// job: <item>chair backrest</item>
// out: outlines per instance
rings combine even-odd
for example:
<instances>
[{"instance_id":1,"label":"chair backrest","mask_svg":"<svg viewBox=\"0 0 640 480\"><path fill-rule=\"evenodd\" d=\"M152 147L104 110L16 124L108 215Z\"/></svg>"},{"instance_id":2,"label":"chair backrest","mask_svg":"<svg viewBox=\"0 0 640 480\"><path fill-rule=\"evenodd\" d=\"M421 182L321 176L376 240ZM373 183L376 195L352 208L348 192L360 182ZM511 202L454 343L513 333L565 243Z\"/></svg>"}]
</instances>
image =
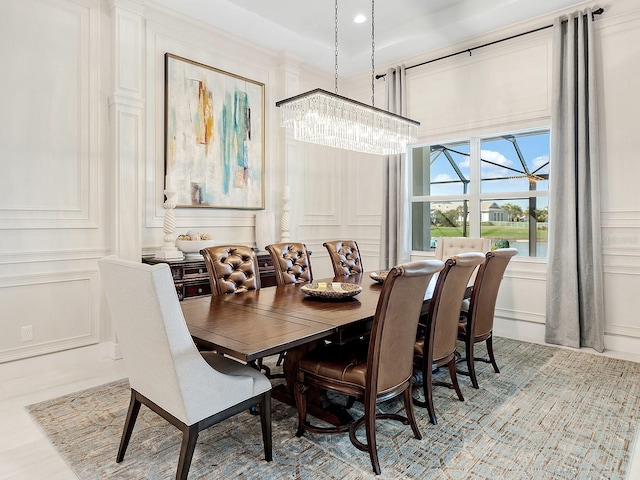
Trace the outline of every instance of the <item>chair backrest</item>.
<instances>
[{"instance_id":1,"label":"chair backrest","mask_svg":"<svg viewBox=\"0 0 640 480\"><path fill-rule=\"evenodd\" d=\"M205 361L193 342L183 316L176 290L168 264L149 265L106 257L98 261L102 283L117 336L119 340L131 387L186 424L190 425L253 396L253 381L251 377L227 375L215 370Z\"/></svg>"},{"instance_id":2,"label":"chair backrest","mask_svg":"<svg viewBox=\"0 0 640 480\"><path fill-rule=\"evenodd\" d=\"M475 280L469 308L471 323L468 334L479 338L492 332L496 300L500 285L506 269L512 257L518 253L518 250L514 248L504 248L495 250L487 253L484 263L480 266Z\"/></svg>"},{"instance_id":3,"label":"chair backrest","mask_svg":"<svg viewBox=\"0 0 640 480\"><path fill-rule=\"evenodd\" d=\"M440 272L430 304L427 322L427 337L425 341L425 353L429 350L431 361L435 362L453 353L456 348L458 325L460 314L460 307L472 273L485 259L484 254L477 252L467 252L452 257L446 260L444 269Z\"/></svg>"},{"instance_id":4,"label":"chair backrest","mask_svg":"<svg viewBox=\"0 0 640 480\"><path fill-rule=\"evenodd\" d=\"M411 377L413 370L414 347L418 323L426 289L433 275L443 269L444 263L438 260L424 260L397 266L390 271L383 284L373 323L369 346L367 365L367 385L377 385L376 394L400 384Z\"/></svg>"},{"instance_id":5,"label":"chair backrest","mask_svg":"<svg viewBox=\"0 0 640 480\"><path fill-rule=\"evenodd\" d=\"M359 249L355 240L336 240L326 242L322 245L327 249L331 261L335 276L348 276L361 274L364 270L362 265L362 261Z\"/></svg>"},{"instance_id":6,"label":"chair backrest","mask_svg":"<svg viewBox=\"0 0 640 480\"><path fill-rule=\"evenodd\" d=\"M468 252L480 252L485 253L490 250L490 239L486 238L458 237L438 237L437 240L435 252L435 258L445 261L444 260L458 254Z\"/></svg>"},{"instance_id":7,"label":"chair backrest","mask_svg":"<svg viewBox=\"0 0 640 480\"><path fill-rule=\"evenodd\" d=\"M276 281L277 285L284 285L294 283L302 283L311 282L313 278L309 254L305 244L292 242L281 242L283 243L270 244L265 247L270 254L272 258L276 275Z\"/></svg>"},{"instance_id":8,"label":"chair backrest","mask_svg":"<svg viewBox=\"0 0 640 480\"><path fill-rule=\"evenodd\" d=\"M208 272L213 295L244 292L248 290L256 290L260 288L259 267L256 254L251 247L231 245L233 246L214 246L206 248L200 251L204 259Z\"/></svg>"}]
</instances>

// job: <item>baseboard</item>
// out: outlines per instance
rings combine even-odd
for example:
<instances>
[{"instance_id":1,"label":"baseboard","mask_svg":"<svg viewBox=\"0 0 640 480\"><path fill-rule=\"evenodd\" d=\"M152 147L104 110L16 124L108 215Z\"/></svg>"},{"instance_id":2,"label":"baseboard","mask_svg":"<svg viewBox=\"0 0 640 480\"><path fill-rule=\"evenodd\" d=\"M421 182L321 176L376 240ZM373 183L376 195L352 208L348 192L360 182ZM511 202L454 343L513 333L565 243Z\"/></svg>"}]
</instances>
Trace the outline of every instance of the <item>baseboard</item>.
<instances>
[{"instance_id":1,"label":"baseboard","mask_svg":"<svg viewBox=\"0 0 640 480\"><path fill-rule=\"evenodd\" d=\"M122 359L122 355L121 348L119 342L104 342L100 344L104 349L105 354L111 359L116 360Z\"/></svg>"},{"instance_id":2,"label":"baseboard","mask_svg":"<svg viewBox=\"0 0 640 480\"><path fill-rule=\"evenodd\" d=\"M533 322L496 317L494 321L494 333L496 336L539 344L547 344L545 341L545 323ZM605 350L604 355L634 361L640 361L640 338L635 338L617 335L609 335L605 334L604 340L605 344ZM596 353L591 348L580 349Z\"/></svg>"}]
</instances>

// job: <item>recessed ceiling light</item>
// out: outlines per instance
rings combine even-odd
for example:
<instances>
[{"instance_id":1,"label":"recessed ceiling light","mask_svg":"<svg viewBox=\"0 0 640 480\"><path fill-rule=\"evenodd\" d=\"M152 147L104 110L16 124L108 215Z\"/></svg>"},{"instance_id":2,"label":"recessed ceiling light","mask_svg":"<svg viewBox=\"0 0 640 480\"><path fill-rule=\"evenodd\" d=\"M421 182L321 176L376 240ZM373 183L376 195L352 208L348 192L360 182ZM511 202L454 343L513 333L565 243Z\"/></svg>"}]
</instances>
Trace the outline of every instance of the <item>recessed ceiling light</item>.
<instances>
[{"instance_id":1,"label":"recessed ceiling light","mask_svg":"<svg viewBox=\"0 0 640 480\"><path fill-rule=\"evenodd\" d=\"M360 23L364 23L366 21L366 17L364 15L360 14L354 18L354 22L360 24Z\"/></svg>"}]
</instances>

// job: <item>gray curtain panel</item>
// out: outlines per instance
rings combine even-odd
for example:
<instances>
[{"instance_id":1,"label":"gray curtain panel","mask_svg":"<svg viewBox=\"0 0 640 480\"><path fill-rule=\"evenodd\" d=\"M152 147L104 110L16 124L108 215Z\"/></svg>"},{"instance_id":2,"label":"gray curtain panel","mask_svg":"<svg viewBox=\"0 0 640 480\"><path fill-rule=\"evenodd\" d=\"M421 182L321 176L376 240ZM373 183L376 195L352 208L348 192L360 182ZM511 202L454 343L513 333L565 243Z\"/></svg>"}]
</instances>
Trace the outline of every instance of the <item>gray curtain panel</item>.
<instances>
[{"instance_id":1,"label":"gray curtain panel","mask_svg":"<svg viewBox=\"0 0 640 480\"><path fill-rule=\"evenodd\" d=\"M410 221L409 209L407 163L404 154L383 157L383 191L380 242L379 269L389 269L398 264L409 261L410 255L409 237L410 229L408 222ZM390 112L405 116L407 112L405 65L394 68L388 68L386 76L386 90L385 109Z\"/></svg>"},{"instance_id":2,"label":"gray curtain panel","mask_svg":"<svg viewBox=\"0 0 640 480\"><path fill-rule=\"evenodd\" d=\"M599 352L604 351L604 319L601 239L597 101L593 18L590 9L554 21L553 52L553 81L550 189L549 249L548 254L546 320L546 342L573 347L590 347Z\"/></svg>"}]
</instances>

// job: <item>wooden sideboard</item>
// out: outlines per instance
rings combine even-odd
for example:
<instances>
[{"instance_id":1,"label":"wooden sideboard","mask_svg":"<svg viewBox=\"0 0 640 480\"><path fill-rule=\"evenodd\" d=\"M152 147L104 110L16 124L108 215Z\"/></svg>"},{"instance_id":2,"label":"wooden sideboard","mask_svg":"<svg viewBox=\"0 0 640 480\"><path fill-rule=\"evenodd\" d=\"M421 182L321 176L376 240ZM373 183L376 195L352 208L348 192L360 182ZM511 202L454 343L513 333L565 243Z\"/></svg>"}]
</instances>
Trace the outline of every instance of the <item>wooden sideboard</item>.
<instances>
[{"instance_id":1,"label":"wooden sideboard","mask_svg":"<svg viewBox=\"0 0 640 480\"><path fill-rule=\"evenodd\" d=\"M170 267L178 296L181 301L185 298L211 294L211 290L208 273L203 259L173 261L159 260L152 257L143 257L142 261L147 264L168 263ZM259 270L261 287L275 286L276 283L274 266L269 252L258 252L257 257L259 265Z\"/></svg>"}]
</instances>

